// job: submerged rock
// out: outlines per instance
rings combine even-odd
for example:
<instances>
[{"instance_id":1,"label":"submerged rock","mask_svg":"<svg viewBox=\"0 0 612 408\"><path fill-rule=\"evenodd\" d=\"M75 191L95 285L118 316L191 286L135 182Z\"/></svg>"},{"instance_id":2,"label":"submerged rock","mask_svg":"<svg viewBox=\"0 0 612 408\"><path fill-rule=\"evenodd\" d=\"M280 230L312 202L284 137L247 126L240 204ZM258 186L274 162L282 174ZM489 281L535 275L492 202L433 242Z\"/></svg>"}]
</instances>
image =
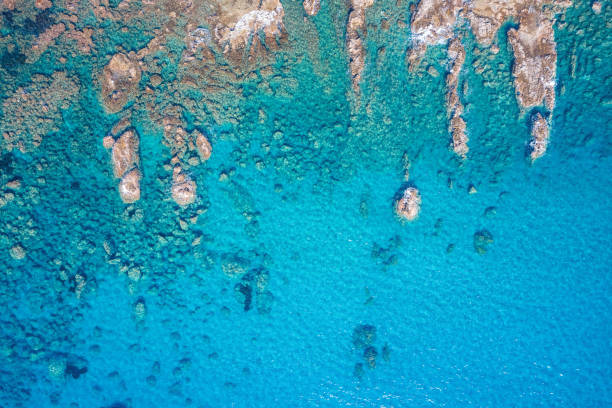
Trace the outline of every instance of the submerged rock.
<instances>
[{"instance_id":1,"label":"submerged rock","mask_svg":"<svg viewBox=\"0 0 612 408\"><path fill-rule=\"evenodd\" d=\"M376 367L376 360L378 353L375 347L369 346L364 350L363 357L366 362L371 369Z\"/></svg>"},{"instance_id":2,"label":"submerged rock","mask_svg":"<svg viewBox=\"0 0 612 408\"><path fill-rule=\"evenodd\" d=\"M486 253L489 245L494 242L493 236L488 230L484 229L483 230L477 231L474 235L474 247L476 252L481 255Z\"/></svg>"},{"instance_id":3,"label":"submerged rock","mask_svg":"<svg viewBox=\"0 0 612 408\"><path fill-rule=\"evenodd\" d=\"M362 349L371 345L375 342L376 338L376 327L372 325L366 325L359 325L354 328L352 339L353 345L358 349Z\"/></svg>"}]
</instances>

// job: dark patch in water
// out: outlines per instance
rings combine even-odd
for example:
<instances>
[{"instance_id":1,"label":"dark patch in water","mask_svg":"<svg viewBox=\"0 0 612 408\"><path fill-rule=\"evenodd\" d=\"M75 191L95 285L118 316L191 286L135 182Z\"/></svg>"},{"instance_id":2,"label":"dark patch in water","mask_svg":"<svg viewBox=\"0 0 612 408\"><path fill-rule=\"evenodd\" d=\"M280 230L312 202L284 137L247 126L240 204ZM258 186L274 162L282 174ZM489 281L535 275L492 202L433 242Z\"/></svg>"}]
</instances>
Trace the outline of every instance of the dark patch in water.
<instances>
[{"instance_id":1,"label":"dark patch in water","mask_svg":"<svg viewBox=\"0 0 612 408\"><path fill-rule=\"evenodd\" d=\"M31 34L38 35L42 33L52 25L56 22L51 16L51 9L48 9L36 15L35 20L29 19L25 20L23 27L23 29L26 33Z\"/></svg>"},{"instance_id":2,"label":"dark patch in water","mask_svg":"<svg viewBox=\"0 0 612 408\"><path fill-rule=\"evenodd\" d=\"M0 59L0 66L10 73L14 74L18 71L20 66L25 63L26 58L25 54L23 54L17 51L11 52L5 52Z\"/></svg>"},{"instance_id":3,"label":"dark patch in water","mask_svg":"<svg viewBox=\"0 0 612 408\"><path fill-rule=\"evenodd\" d=\"M4 155L0 156L0 171L6 175L11 174L13 171L13 158L11 154L9 153L5 153Z\"/></svg>"}]
</instances>

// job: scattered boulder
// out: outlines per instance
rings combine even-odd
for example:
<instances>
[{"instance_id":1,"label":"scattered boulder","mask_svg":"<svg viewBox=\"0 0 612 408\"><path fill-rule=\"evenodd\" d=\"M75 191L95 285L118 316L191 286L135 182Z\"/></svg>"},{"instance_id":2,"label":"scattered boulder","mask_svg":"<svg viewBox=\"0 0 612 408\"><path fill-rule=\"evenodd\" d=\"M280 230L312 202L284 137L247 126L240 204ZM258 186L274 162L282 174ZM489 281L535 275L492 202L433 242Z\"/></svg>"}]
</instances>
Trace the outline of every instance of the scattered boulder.
<instances>
[{"instance_id":1,"label":"scattered boulder","mask_svg":"<svg viewBox=\"0 0 612 408\"><path fill-rule=\"evenodd\" d=\"M370 346L365 348L363 355L363 357L366 362L368 366L368 367L372 369L376 367L376 360L378 353L375 347Z\"/></svg>"},{"instance_id":2,"label":"scattered boulder","mask_svg":"<svg viewBox=\"0 0 612 408\"><path fill-rule=\"evenodd\" d=\"M474 235L474 247L476 252L481 255L486 253L489 245L493 242L493 236L488 230L484 229L483 230L477 231Z\"/></svg>"},{"instance_id":3,"label":"scattered boulder","mask_svg":"<svg viewBox=\"0 0 612 408\"><path fill-rule=\"evenodd\" d=\"M353 335L353 345L358 349L362 349L366 347L370 346L375 342L376 338L376 327L371 325L365 324L367 325L359 325L354 328Z\"/></svg>"},{"instance_id":4,"label":"scattered boulder","mask_svg":"<svg viewBox=\"0 0 612 408\"><path fill-rule=\"evenodd\" d=\"M408 187L403 193L402 197L396 202L395 209L396 213L399 217L409 221L416 219L419 214L420 210L421 202L421 197L419 191L414 187Z\"/></svg>"}]
</instances>

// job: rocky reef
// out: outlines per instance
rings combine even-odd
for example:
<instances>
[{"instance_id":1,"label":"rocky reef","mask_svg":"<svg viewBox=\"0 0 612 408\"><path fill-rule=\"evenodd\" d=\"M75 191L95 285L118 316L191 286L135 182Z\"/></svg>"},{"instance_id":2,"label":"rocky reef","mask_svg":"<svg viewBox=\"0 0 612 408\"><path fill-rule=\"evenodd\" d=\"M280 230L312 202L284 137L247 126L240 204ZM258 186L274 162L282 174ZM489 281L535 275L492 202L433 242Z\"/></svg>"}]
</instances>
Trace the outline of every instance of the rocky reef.
<instances>
[{"instance_id":1,"label":"rocky reef","mask_svg":"<svg viewBox=\"0 0 612 408\"><path fill-rule=\"evenodd\" d=\"M448 55L450 62L450 70L447 76L447 109L450 121L449 130L451 134L453 150L464 159L468 151L466 131L467 126L461 115L463 110L457 90L458 79L465 56L465 51L461 43L461 21L467 20L478 43L484 46L491 46L492 52L497 54L498 46L494 43L501 24L512 18L518 21L518 28L513 28L508 31L508 39L514 54L513 74L517 100L521 108L526 109L543 105L552 113L555 103L556 65L557 58L553 27L555 15L570 5L571 1L554 2L538 0L517 0L513 1L497 0L488 1L482 0L469 1L459 0L446 1L438 0L421 0L415 8L411 22L412 44L407 55L407 62L411 70L415 70L429 46L448 43Z\"/></svg>"},{"instance_id":2,"label":"rocky reef","mask_svg":"<svg viewBox=\"0 0 612 408\"><path fill-rule=\"evenodd\" d=\"M350 72L353 89L359 99L361 77L365 66L365 52L364 42L367 31L365 16L366 10L373 5L373 0L351 0L351 8L349 14L346 30L346 39L349 61Z\"/></svg>"},{"instance_id":3,"label":"rocky reef","mask_svg":"<svg viewBox=\"0 0 612 408\"><path fill-rule=\"evenodd\" d=\"M58 130L58 123L61 119L62 111L68 109L75 100L81 84L76 77L70 76L65 71L56 71L51 76L47 76L38 74L33 76L31 81L28 85L17 88L12 94L2 101L2 110L3 114L0 118L0 132L2 136L2 150L12 151L14 149L24 152L30 151L41 144L45 136Z\"/></svg>"},{"instance_id":4,"label":"rocky reef","mask_svg":"<svg viewBox=\"0 0 612 408\"><path fill-rule=\"evenodd\" d=\"M308 15L312 16L316 15L319 11L321 6L320 4L320 0L304 0L303 3L303 7L305 11Z\"/></svg>"},{"instance_id":5,"label":"rocky reef","mask_svg":"<svg viewBox=\"0 0 612 408\"><path fill-rule=\"evenodd\" d=\"M446 83L447 91L446 98L447 112L449 119L449 128L452 138L452 146L455 153L461 157L465 158L469 150L467 143L469 139L466 134L466 124L462 116L464 108L459 96L459 76L462 67L465 61L466 54L460 38L455 38L449 42L447 53L450 60L451 66L450 70L446 77Z\"/></svg>"},{"instance_id":6,"label":"rocky reef","mask_svg":"<svg viewBox=\"0 0 612 408\"><path fill-rule=\"evenodd\" d=\"M139 147L139 138L134 129L125 130L115 141L110 141L106 138L105 145L112 147L111 156L114 177L120 179L119 186L119 193L121 198L124 203L131 203L140 199L140 182L141 174L139 168L140 164Z\"/></svg>"},{"instance_id":7,"label":"rocky reef","mask_svg":"<svg viewBox=\"0 0 612 408\"><path fill-rule=\"evenodd\" d=\"M264 46L274 48L277 42L283 34L284 30L283 18L284 14L283 6L279 0L266 0L262 1L246 0L241 0L233 2L227 2L222 0L213 2L216 12L208 18L209 24L213 28L214 38L224 53L229 54L234 58L240 59L245 48L251 57L262 50Z\"/></svg>"}]
</instances>

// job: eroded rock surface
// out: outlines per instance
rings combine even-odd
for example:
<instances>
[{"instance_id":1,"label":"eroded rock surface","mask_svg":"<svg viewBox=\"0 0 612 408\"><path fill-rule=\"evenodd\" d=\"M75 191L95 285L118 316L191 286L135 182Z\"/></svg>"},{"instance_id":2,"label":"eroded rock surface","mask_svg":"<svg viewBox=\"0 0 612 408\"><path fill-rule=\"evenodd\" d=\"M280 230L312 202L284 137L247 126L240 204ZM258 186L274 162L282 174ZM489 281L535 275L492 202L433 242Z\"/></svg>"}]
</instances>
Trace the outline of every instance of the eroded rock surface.
<instances>
[{"instance_id":1,"label":"eroded rock surface","mask_svg":"<svg viewBox=\"0 0 612 408\"><path fill-rule=\"evenodd\" d=\"M123 132L119 138L113 143L107 137L104 144L112 147L111 157L114 177L121 179L118 186L120 197L124 203L132 203L140 199L140 185L141 173L139 169L140 164L139 151L139 138L134 130L130 129Z\"/></svg>"},{"instance_id":2,"label":"eroded rock surface","mask_svg":"<svg viewBox=\"0 0 612 408\"><path fill-rule=\"evenodd\" d=\"M463 0L421 0L412 17L411 22L412 46L408 52L408 62L411 69L414 69L426 51L428 46L440 44L444 44L454 36L457 17L461 9L464 7Z\"/></svg>"},{"instance_id":3,"label":"eroded rock surface","mask_svg":"<svg viewBox=\"0 0 612 408\"><path fill-rule=\"evenodd\" d=\"M414 10L411 22L412 45L408 52L407 61L411 70L415 70L429 46L449 42L448 53L450 64L450 71L447 76L447 110L450 122L449 129L452 136L454 151L464 158L468 150L465 121L461 116L463 109L458 92L458 79L461 68L465 60L465 51L461 45L459 36L461 16L466 17L478 42L483 45L490 45L494 43L499 30L503 23L511 18L518 22L518 28L509 29L508 39L514 54L513 74L517 100L522 110L544 105L550 113L555 105L556 62L557 57L553 26L555 15L570 5L572 1L528 0L421 0Z\"/></svg>"},{"instance_id":4,"label":"eroded rock surface","mask_svg":"<svg viewBox=\"0 0 612 408\"><path fill-rule=\"evenodd\" d=\"M308 15L313 16L317 14L319 12L320 8L320 0L304 0L303 3L303 7L305 11Z\"/></svg>"},{"instance_id":5,"label":"eroded rock surface","mask_svg":"<svg viewBox=\"0 0 612 408\"><path fill-rule=\"evenodd\" d=\"M214 2L216 12L209 17L214 38L224 53L239 56L243 50L254 53L261 47L259 33L263 35L267 47L273 47L284 31L284 26L283 22L284 12L283 6L279 0L265 0L261 1L249 0L238 0L233 2L219 1Z\"/></svg>"},{"instance_id":6,"label":"eroded rock surface","mask_svg":"<svg viewBox=\"0 0 612 408\"><path fill-rule=\"evenodd\" d=\"M519 29L509 29L508 38L515 58L513 72L517 99L521 107L528 108L545 104L546 108L550 110L554 109L555 101L556 64L557 59L556 46L554 39L554 32L551 20L544 16L542 12L536 8L528 8L520 17Z\"/></svg>"},{"instance_id":7,"label":"eroded rock surface","mask_svg":"<svg viewBox=\"0 0 612 408\"><path fill-rule=\"evenodd\" d=\"M464 108L459 96L458 88L459 86L459 74L464 63L466 54L460 38L455 38L449 42L448 51L448 55L451 62L451 68L446 78L447 94L447 111L449 119L449 130L452 136L452 146L456 154L465 157L469 149L467 145L468 139L466 132L466 124L462 116Z\"/></svg>"},{"instance_id":8,"label":"eroded rock surface","mask_svg":"<svg viewBox=\"0 0 612 408\"><path fill-rule=\"evenodd\" d=\"M108 112L112 113L119 112L128 101L131 94L137 89L141 74L141 70L137 63L124 54L120 53L113 56L103 71L102 84L102 93L103 103Z\"/></svg>"},{"instance_id":9,"label":"eroded rock surface","mask_svg":"<svg viewBox=\"0 0 612 408\"><path fill-rule=\"evenodd\" d=\"M365 13L368 8L372 6L374 0L351 0L351 10L348 19L346 32L347 40L347 46L350 62L349 60L351 79L354 92L359 96L360 90L360 83L363 70L365 66L365 54L364 41L367 31L365 21Z\"/></svg>"},{"instance_id":10,"label":"eroded rock surface","mask_svg":"<svg viewBox=\"0 0 612 408\"><path fill-rule=\"evenodd\" d=\"M419 214L420 210L421 202L421 197L419 191L414 187L409 187L404 190L402 197L396 202L395 209L396 213L399 217L409 221L416 219Z\"/></svg>"},{"instance_id":11,"label":"eroded rock surface","mask_svg":"<svg viewBox=\"0 0 612 408\"><path fill-rule=\"evenodd\" d=\"M532 122L531 133L531 140L529 145L530 149L530 156L531 160L535 160L539 158L544 155L547 149L549 136L549 131L548 124L546 120L540 113L536 113L533 118Z\"/></svg>"}]
</instances>

